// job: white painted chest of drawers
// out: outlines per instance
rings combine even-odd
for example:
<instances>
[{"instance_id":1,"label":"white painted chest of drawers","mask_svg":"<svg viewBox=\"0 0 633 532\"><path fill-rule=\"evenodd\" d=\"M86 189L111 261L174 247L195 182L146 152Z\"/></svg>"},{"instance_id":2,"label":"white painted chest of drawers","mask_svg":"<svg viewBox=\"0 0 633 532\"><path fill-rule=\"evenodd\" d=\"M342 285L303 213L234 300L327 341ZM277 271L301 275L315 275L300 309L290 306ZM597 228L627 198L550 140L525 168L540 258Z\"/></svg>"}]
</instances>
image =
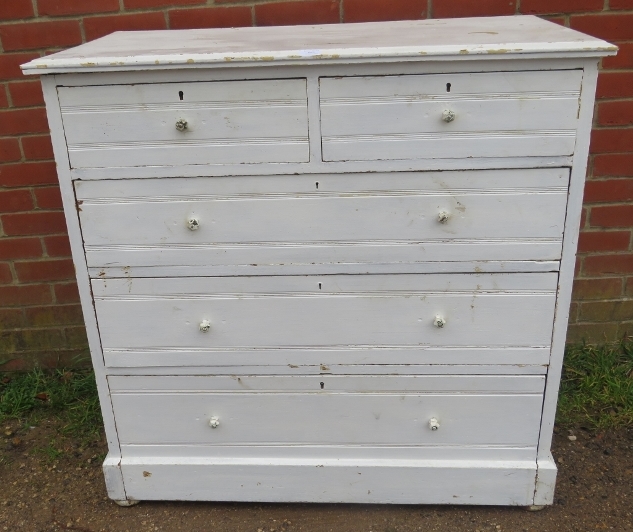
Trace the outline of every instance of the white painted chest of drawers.
<instances>
[{"instance_id":1,"label":"white painted chest of drawers","mask_svg":"<svg viewBox=\"0 0 633 532\"><path fill-rule=\"evenodd\" d=\"M26 64L26 73L41 73L77 274L110 449L104 468L109 495L122 505L146 499L544 505L552 502L556 471L550 448L570 297L598 59L616 51L609 44L530 16L332 26L120 33Z\"/></svg>"}]
</instances>

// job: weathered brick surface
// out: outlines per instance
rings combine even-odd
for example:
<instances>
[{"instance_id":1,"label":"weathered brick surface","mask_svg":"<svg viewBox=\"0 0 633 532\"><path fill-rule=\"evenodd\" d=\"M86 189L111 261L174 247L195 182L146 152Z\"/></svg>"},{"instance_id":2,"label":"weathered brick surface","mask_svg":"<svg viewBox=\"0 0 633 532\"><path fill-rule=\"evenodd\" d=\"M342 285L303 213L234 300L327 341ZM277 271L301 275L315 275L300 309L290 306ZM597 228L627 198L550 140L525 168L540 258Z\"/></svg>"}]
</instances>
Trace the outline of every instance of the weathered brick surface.
<instances>
[{"instance_id":1,"label":"weathered brick surface","mask_svg":"<svg viewBox=\"0 0 633 532\"><path fill-rule=\"evenodd\" d=\"M238 7L223 7L192 9L182 9L169 11L170 28L177 29L235 27L250 26L252 23L252 9L248 7L236 6Z\"/></svg>"},{"instance_id":2,"label":"weathered brick surface","mask_svg":"<svg viewBox=\"0 0 633 532\"><path fill-rule=\"evenodd\" d=\"M533 14L614 42L620 47L620 55L602 60L582 221L569 332L569 340L605 341L633 331L633 309L633 250L632 246L633 204L633 0L371 0L31 0L0 0L0 343L10 352L0 370L21 370L37 364L47 367L86 361L86 344L57 179L39 80L22 76L19 65L37 57L119 30L172 29L261 25L333 23L449 17Z\"/></svg>"}]
</instances>

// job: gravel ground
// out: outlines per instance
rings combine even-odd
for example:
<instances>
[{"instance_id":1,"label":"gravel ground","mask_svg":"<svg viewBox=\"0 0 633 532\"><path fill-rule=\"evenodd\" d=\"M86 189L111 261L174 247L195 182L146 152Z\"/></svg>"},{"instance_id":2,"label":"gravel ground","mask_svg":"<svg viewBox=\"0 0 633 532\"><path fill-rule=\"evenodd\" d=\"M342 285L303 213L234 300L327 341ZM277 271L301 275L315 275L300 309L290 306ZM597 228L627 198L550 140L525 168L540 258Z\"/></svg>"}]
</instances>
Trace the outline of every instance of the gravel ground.
<instances>
[{"instance_id":1,"label":"gravel ground","mask_svg":"<svg viewBox=\"0 0 633 532\"><path fill-rule=\"evenodd\" d=\"M84 443L60 436L59 422L45 419L34 428L8 424L3 426L0 441L0 531L40 532L69 530L85 532L207 532L361 532L455 531L460 532L489 532L504 531L529 532L609 530L633 531L633 428L604 433L591 433L583 429L559 431L555 437L554 454L559 464L559 475L554 506L539 512L529 512L521 508L503 507L270 504L161 502L144 502L129 508L118 507L107 498L100 466L106 451L103 441Z\"/></svg>"}]
</instances>

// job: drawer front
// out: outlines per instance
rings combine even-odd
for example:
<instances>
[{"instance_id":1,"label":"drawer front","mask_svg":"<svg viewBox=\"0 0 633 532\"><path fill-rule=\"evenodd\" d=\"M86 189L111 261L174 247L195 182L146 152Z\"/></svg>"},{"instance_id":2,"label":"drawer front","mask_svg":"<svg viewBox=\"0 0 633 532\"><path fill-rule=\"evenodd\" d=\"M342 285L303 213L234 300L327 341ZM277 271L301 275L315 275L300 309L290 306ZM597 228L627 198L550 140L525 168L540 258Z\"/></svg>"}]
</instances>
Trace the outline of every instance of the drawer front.
<instances>
[{"instance_id":1,"label":"drawer front","mask_svg":"<svg viewBox=\"0 0 633 532\"><path fill-rule=\"evenodd\" d=\"M550 345L556 293L557 273L497 274L303 276L203 278L160 278L96 279L91 281L106 364L110 355L124 355L131 358L149 351L170 352L176 361L180 353L197 353L205 356L207 364L235 365L234 355L248 351L266 365L268 353L281 349L292 352L298 364L304 352L316 349L374 353L383 349L393 349L392 357L382 363L398 363L398 350L423 349L430 346L469 347L546 347Z\"/></svg>"},{"instance_id":2,"label":"drawer front","mask_svg":"<svg viewBox=\"0 0 633 532\"><path fill-rule=\"evenodd\" d=\"M88 168L207 164L307 162L309 158L306 79L122 85L82 87L57 87L71 166L75 168Z\"/></svg>"},{"instance_id":3,"label":"drawer front","mask_svg":"<svg viewBox=\"0 0 633 532\"><path fill-rule=\"evenodd\" d=\"M502 445L533 446L537 445L544 381L543 376L485 377L470 376L456 377L242 377L111 377L109 382L117 423L117 431L122 445L161 444L165 445L192 444L223 445L234 443L258 445L273 444L368 444L405 446L428 445Z\"/></svg>"},{"instance_id":4,"label":"drawer front","mask_svg":"<svg viewBox=\"0 0 633 532\"><path fill-rule=\"evenodd\" d=\"M402 263L483 260L560 260L567 196L569 169L524 170L262 177L84 181L75 183L88 265L92 268L125 266L134 277L136 268L183 266L245 266L253 264L263 267L308 264Z\"/></svg>"},{"instance_id":5,"label":"drawer front","mask_svg":"<svg viewBox=\"0 0 633 532\"><path fill-rule=\"evenodd\" d=\"M320 100L323 161L414 159L539 156L567 156L574 152L582 71L567 71L470 73L461 74L320 78Z\"/></svg>"}]
</instances>

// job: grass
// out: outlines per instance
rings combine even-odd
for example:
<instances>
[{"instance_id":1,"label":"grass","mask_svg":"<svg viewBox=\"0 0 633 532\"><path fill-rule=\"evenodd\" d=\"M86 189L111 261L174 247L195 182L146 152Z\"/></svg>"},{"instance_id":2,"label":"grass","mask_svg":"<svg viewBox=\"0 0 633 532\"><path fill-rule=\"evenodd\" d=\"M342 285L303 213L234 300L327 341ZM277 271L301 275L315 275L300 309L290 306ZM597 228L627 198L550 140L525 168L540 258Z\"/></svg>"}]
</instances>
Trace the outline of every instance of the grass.
<instances>
[{"instance_id":1,"label":"grass","mask_svg":"<svg viewBox=\"0 0 633 532\"><path fill-rule=\"evenodd\" d=\"M102 421L94 373L88 370L46 372L37 369L27 373L7 375L0 379L0 424L10 419L18 419L30 424L37 423L40 419L53 415L62 420L62 434L83 439L92 438L100 434L102 429Z\"/></svg>"},{"instance_id":2,"label":"grass","mask_svg":"<svg viewBox=\"0 0 633 532\"><path fill-rule=\"evenodd\" d=\"M558 407L557 422L560 426L582 426L595 430L633 426L633 339L616 344L596 346L582 345L568 346L565 356ZM41 370L34 370L28 373L7 375L0 379L0 425L11 418L21 420L26 424L33 424L44 418L53 415L62 420L62 434L86 440L99 436L103 430L94 374L88 370L45 372ZM54 454L56 449L52 448L45 454Z\"/></svg>"},{"instance_id":3,"label":"grass","mask_svg":"<svg viewBox=\"0 0 633 532\"><path fill-rule=\"evenodd\" d=\"M629 339L617 344L610 344L597 346L583 345L568 346L565 356L558 406L557 423L562 426L580 425L595 430L633 426L633 340Z\"/></svg>"}]
</instances>

